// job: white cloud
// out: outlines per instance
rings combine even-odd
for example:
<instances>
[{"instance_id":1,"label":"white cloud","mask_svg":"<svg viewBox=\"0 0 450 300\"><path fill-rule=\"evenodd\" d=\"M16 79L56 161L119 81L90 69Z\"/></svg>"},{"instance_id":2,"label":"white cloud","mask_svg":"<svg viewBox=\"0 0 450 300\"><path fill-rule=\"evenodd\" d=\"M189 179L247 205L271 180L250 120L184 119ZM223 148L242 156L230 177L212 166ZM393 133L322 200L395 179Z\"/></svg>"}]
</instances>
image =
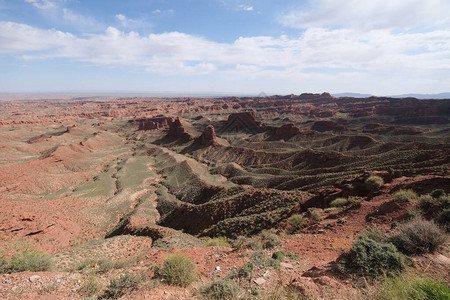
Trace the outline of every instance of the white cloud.
<instances>
[{"instance_id":1,"label":"white cloud","mask_svg":"<svg viewBox=\"0 0 450 300\"><path fill-rule=\"evenodd\" d=\"M25 2L26 2L41 10L52 10L57 8L58 6L59 1L45 0L25 0Z\"/></svg>"},{"instance_id":2,"label":"white cloud","mask_svg":"<svg viewBox=\"0 0 450 300\"><path fill-rule=\"evenodd\" d=\"M336 0L309 0L309 7L301 9L293 10L280 16L278 21L283 25L295 28L324 27L341 28L350 28L367 30L376 29L390 29L395 28L406 29L418 27L432 27L437 26L442 27L450 25L450 1L446 0L367 0L363 1L359 0L348 0L344 1Z\"/></svg>"},{"instance_id":3,"label":"white cloud","mask_svg":"<svg viewBox=\"0 0 450 300\"><path fill-rule=\"evenodd\" d=\"M105 27L96 20L94 18L80 14L70 9L65 7L66 0L26 0L24 1L32 5L36 8L47 18L60 23L72 25L76 28L83 30L91 30L89 31L105 29Z\"/></svg>"},{"instance_id":4,"label":"white cloud","mask_svg":"<svg viewBox=\"0 0 450 300\"><path fill-rule=\"evenodd\" d=\"M152 27L153 25L145 20L143 19L132 19L127 17L123 14L116 14L116 18L120 24L122 28L132 29L145 28Z\"/></svg>"},{"instance_id":5,"label":"white cloud","mask_svg":"<svg viewBox=\"0 0 450 300\"><path fill-rule=\"evenodd\" d=\"M151 73L174 74L212 74L234 79L250 79L307 82L312 83L313 79L330 82L341 83L345 87L351 83L382 86L389 84L389 79L399 87L414 83L414 87L427 85L441 86L442 91L449 86L450 70L450 30L438 30L421 33L405 33L395 34L388 30L373 30L363 33L353 29L339 29L311 28L306 30L298 37L281 36L276 38L267 36L239 38L232 43L219 43L200 37L178 32L170 32L143 36L133 31L125 32L112 27L100 34L87 34L79 36L55 30L44 30L27 25L10 22L0 22L0 53L10 54L28 59L41 59L64 58L95 65L115 66L119 65L140 67Z\"/></svg>"},{"instance_id":6,"label":"white cloud","mask_svg":"<svg viewBox=\"0 0 450 300\"><path fill-rule=\"evenodd\" d=\"M169 9L165 10L155 9L157 10L153 10L152 13L155 14L173 14L175 11L173 9Z\"/></svg>"},{"instance_id":7,"label":"white cloud","mask_svg":"<svg viewBox=\"0 0 450 300\"><path fill-rule=\"evenodd\" d=\"M253 6L245 5L239 5L239 10L246 11L253 11L254 9L254 7Z\"/></svg>"}]
</instances>

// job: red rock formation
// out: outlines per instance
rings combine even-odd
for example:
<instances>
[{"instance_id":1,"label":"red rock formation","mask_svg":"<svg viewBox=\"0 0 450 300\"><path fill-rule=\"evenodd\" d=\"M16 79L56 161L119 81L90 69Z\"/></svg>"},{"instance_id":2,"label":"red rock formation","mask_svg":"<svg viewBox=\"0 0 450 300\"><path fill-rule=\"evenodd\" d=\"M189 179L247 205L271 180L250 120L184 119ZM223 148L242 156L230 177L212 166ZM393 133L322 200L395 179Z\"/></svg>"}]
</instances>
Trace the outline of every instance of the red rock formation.
<instances>
[{"instance_id":1,"label":"red rock formation","mask_svg":"<svg viewBox=\"0 0 450 300\"><path fill-rule=\"evenodd\" d=\"M174 122L169 123L169 131L167 135L167 137L175 138L176 139L185 142L189 141L193 139L193 137L186 129L181 122L179 118L178 118L174 120Z\"/></svg>"},{"instance_id":2,"label":"red rock formation","mask_svg":"<svg viewBox=\"0 0 450 300\"><path fill-rule=\"evenodd\" d=\"M343 125L337 123L333 121L317 121L312 125L311 129L317 131L321 132L325 131L342 132L347 130L347 127Z\"/></svg>"},{"instance_id":3,"label":"red rock formation","mask_svg":"<svg viewBox=\"0 0 450 300\"><path fill-rule=\"evenodd\" d=\"M214 126L210 125L208 126L207 126L202 134L198 139L199 139L201 145L206 146L217 144L217 139L215 131Z\"/></svg>"},{"instance_id":4,"label":"red rock formation","mask_svg":"<svg viewBox=\"0 0 450 300\"><path fill-rule=\"evenodd\" d=\"M232 131L247 131L253 134L259 133L263 132L263 126L261 122L256 122L255 117L255 112L243 112L241 113L234 113L229 116L227 121L223 127L222 126L221 132Z\"/></svg>"},{"instance_id":5,"label":"red rock formation","mask_svg":"<svg viewBox=\"0 0 450 300\"><path fill-rule=\"evenodd\" d=\"M292 124L285 124L278 128L277 128L275 132L276 136L285 137L291 137L300 134L300 130Z\"/></svg>"},{"instance_id":6,"label":"red rock formation","mask_svg":"<svg viewBox=\"0 0 450 300\"><path fill-rule=\"evenodd\" d=\"M135 120L139 123L138 130L155 130L163 128L168 127L170 123L174 122L174 118L170 117L158 117L154 118L151 118L147 119L147 118Z\"/></svg>"}]
</instances>

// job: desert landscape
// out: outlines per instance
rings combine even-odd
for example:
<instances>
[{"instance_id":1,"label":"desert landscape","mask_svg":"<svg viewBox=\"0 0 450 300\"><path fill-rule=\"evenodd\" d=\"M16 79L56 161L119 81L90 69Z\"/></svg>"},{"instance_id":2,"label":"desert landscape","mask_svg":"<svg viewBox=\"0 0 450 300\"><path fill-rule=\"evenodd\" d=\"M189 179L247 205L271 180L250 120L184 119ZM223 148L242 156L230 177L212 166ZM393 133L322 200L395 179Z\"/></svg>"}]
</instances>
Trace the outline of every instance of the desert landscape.
<instances>
[{"instance_id":1,"label":"desert landscape","mask_svg":"<svg viewBox=\"0 0 450 300\"><path fill-rule=\"evenodd\" d=\"M450 100L377 97L335 97L325 92L319 94L305 93L296 95L249 97L185 97L51 96L4 98L0 101L0 220L1 259L0 298L5 299L449 299L450 265L449 231L450 209Z\"/></svg>"}]
</instances>

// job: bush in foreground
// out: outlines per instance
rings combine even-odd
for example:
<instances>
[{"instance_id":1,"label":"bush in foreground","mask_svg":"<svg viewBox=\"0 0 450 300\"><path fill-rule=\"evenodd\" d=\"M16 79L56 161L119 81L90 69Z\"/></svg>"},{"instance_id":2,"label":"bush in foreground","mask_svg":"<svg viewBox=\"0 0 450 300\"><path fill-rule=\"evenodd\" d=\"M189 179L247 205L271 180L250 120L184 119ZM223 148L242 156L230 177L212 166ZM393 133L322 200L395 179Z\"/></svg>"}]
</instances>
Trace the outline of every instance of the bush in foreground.
<instances>
[{"instance_id":1,"label":"bush in foreground","mask_svg":"<svg viewBox=\"0 0 450 300\"><path fill-rule=\"evenodd\" d=\"M235 299L238 292L238 287L233 281L224 279L219 279L211 282L207 283L200 288L200 293L204 299L220 300L230 300Z\"/></svg>"},{"instance_id":2,"label":"bush in foreground","mask_svg":"<svg viewBox=\"0 0 450 300\"><path fill-rule=\"evenodd\" d=\"M368 189L372 192L378 191L384 184L384 180L380 176L374 175L370 175L365 181L365 183Z\"/></svg>"},{"instance_id":3,"label":"bush in foreground","mask_svg":"<svg viewBox=\"0 0 450 300\"><path fill-rule=\"evenodd\" d=\"M377 276L383 274L394 274L402 271L405 267L405 260L401 253L399 253L393 244L378 242L366 237L362 236L353 243L349 252L344 254L340 263L340 266L343 271L368 276Z\"/></svg>"},{"instance_id":4,"label":"bush in foreground","mask_svg":"<svg viewBox=\"0 0 450 300\"><path fill-rule=\"evenodd\" d=\"M40 271L47 271L51 269L52 263L51 256L37 250L32 250L28 244L23 245L17 245L14 254L10 257L6 257L2 255L0 258L0 273L13 273L27 271L37 272Z\"/></svg>"},{"instance_id":5,"label":"bush in foreground","mask_svg":"<svg viewBox=\"0 0 450 300\"><path fill-rule=\"evenodd\" d=\"M420 217L417 217L407 222L399 225L397 234L393 235L389 240L402 252L409 255L414 255L434 252L437 248L445 243L447 239L446 233L435 223L424 219Z\"/></svg>"},{"instance_id":6,"label":"bush in foreground","mask_svg":"<svg viewBox=\"0 0 450 300\"><path fill-rule=\"evenodd\" d=\"M411 189L408 189L406 190L401 189L393 193L393 200L397 202L408 202L413 199L417 198L417 194Z\"/></svg>"},{"instance_id":7,"label":"bush in foreground","mask_svg":"<svg viewBox=\"0 0 450 300\"><path fill-rule=\"evenodd\" d=\"M173 285L187 286L196 280L197 276L195 270L195 264L185 257L181 255L174 255L165 259L161 268L158 268L155 273L160 277L164 279L168 284Z\"/></svg>"}]
</instances>

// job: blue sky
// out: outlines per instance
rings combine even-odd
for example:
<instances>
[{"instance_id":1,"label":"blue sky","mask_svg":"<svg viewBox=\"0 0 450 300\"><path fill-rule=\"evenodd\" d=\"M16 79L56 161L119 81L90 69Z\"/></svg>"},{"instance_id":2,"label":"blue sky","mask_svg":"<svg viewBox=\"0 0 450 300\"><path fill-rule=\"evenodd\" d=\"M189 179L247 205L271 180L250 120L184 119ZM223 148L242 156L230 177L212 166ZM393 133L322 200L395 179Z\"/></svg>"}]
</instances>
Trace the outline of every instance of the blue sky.
<instances>
[{"instance_id":1,"label":"blue sky","mask_svg":"<svg viewBox=\"0 0 450 300\"><path fill-rule=\"evenodd\" d=\"M56 92L133 92L256 94L260 92L284 94L308 92L357 92L381 95L408 93L436 93L450 91L450 0L368 0L364 1L348 0L282 0L278 1L260 0L95 0L0 0L0 92Z\"/></svg>"}]
</instances>

